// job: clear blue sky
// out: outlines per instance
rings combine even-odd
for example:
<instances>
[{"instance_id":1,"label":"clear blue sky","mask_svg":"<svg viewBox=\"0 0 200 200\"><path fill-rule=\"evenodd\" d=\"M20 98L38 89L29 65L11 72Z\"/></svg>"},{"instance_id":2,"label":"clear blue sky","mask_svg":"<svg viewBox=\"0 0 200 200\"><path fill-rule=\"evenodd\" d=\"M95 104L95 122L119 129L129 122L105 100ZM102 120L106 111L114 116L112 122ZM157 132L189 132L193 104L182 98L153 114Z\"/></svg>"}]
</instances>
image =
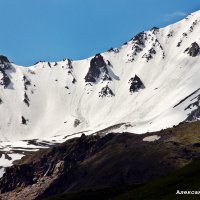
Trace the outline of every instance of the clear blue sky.
<instances>
[{"instance_id":1,"label":"clear blue sky","mask_svg":"<svg viewBox=\"0 0 200 200\"><path fill-rule=\"evenodd\" d=\"M185 14L195 11L200 9L200 0L0 0L0 22L1 26L0 31L0 54L6 55L10 60L18 64L25 65L31 65L39 60L52 61L62 60L64 58L70 58L74 60L86 58L99 52L103 52L111 47L115 47L119 46L139 32L150 28L154 26L162 27L183 18Z\"/></svg>"}]
</instances>

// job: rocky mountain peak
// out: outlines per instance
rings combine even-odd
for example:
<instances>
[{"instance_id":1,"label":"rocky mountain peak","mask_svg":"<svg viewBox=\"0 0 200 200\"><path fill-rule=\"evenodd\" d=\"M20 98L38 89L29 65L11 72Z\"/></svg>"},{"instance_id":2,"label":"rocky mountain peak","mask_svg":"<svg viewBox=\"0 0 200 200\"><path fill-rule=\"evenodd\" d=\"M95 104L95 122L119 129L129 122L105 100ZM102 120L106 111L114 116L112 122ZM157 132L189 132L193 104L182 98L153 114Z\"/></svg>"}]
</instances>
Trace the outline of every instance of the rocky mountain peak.
<instances>
[{"instance_id":1,"label":"rocky mountain peak","mask_svg":"<svg viewBox=\"0 0 200 200\"><path fill-rule=\"evenodd\" d=\"M140 33L136 35L133 39L133 42L138 45L144 46L145 44L145 40L147 39L146 34L145 32L140 32Z\"/></svg>"},{"instance_id":2,"label":"rocky mountain peak","mask_svg":"<svg viewBox=\"0 0 200 200\"><path fill-rule=\"evenodd\" d=\"M90 64L94 66L98 66L100 68L105 66L106 64L104 60L102 55L100 54L96 54L94 58L92 59Z\"/></svg>"},{"instance_id":3,"label":"rocky mountain peak","mask_svg":"<svg viewBox=\"0 0 200 200\"><path fill-rule=\"evenodd\" d=\"M151 30L153 34L156 34L159 30L159 28L157 27L153 27Z\"/></svg>"},{"instance_id":4,"label":"rocky mountain peak","mask_svg":"<svg viewBox=\"0 0 200 200\"><path fill-rule=\"evenodd\" d=\"M7 57L2 55L0 55L0 64L9 63L10 63Z\"/></svg>"},{"instance_id":5,"label":"rocky mountain peak","mask_svg":"<svg viewBox=\"0 0 200 200\"><path fill-rule=\"evenodd\" d=\"M90 63L90 67L88 72L85 77L85 82L90 82L94 83L99 81L97 80L100 78L102 78L103 81L108 80L112 80L109 74L107 66L110 65L110 62L106 63L102 55L100 54L96 54L94 58L91 59Z\"/></svg>"}]
</instances>

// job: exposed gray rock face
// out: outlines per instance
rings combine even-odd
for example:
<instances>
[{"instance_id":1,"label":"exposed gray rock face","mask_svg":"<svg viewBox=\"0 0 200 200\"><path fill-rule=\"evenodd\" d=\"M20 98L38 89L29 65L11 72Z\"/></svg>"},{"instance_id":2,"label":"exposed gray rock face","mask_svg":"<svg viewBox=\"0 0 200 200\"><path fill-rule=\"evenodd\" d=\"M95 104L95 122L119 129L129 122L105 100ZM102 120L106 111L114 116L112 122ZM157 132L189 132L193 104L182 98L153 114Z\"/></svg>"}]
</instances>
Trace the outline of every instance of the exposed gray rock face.
<instances>
[{"instance_id":1,"label":"exposed gray rock face","mask_svg":"<svg viewBox=\"0 0 200 200\"><path fill-rule=\"evenodd\" d=\"M131 41L133 44L132 48L132 52L126 55L129 57L128 62L133 62L135 60L135 56L136 56L141 52L142 52L145 47L145 43L147 39L147 34L144 32L140 32L140 33L136 35L136 36L131 39Z\"/></svg>"},{"instance_id":2,"label":"exposed gray rock face","mask_svg":"<svg viewBox=\"0 0 200 200\"><path fill-rule=\"evenodd\" d=\"M142 58L146 58L146 61L149 62L149 60L150 60L154 57L152 56L156 54L156 50L153 48L152 48L147 52L149 53L145 53Z\"/></svg>"},{"instance_id":3,"label":"exposed gray rock face","mask_svg":"<svg viewBox=\"0 0 200 200\"><path fill-rule=\"evenodd\" d=\"M105 80L109 80L111 81L112 79L109 74L108 67L107 69L108 65L104 60L103 56L99 54L97 54L90 62L90 67L88 72L86 76L85 77L85 82L89 82L96 83L100 77L101 76L102 76L102 80L105 81Z\"/></svg>"},{"instance_id":4,"label":"exposed gray rock face","mask_svg":"<svg viewBox=\"0 0 200 200\"><path fill-rule=\"evenodd\" d=\"M26 118L23 116L21 118L21 122L23 125L27 125L28 119L24 119Z\"/></svg>"},{"instance_id":5,"label":"exposed gray rock face","mask_svg":"<svg viewBox=\"0 0 200 200\"><path fill-rule=\"evenodd\" d=\"M130 79L129 81L130 87L129 89L130 93L138 92L140 89L144 89L145 87L143 83L140 78L136 75L135 76L135 77Z\"/></svg>"},{"instance_id":6,"label":"exposed gray rock face","mask_svg":"<svg viewBox=\"0 0 200 200\"><path fill-rule=\"evenodd\" d=\"M8 59L7 57L0 55L0 78L1 76L0 81L0 85L1 85L6 89L13 89L12 84L10 77L11 73L15 71Z\"/></svg>"},{"instance_id":7,"label":"exposed gray rock face","mask_svg":"<svg viewBox=\"0 0 200 200\"><path fill-rule=\"evenodd\" d=\"M194 102L188 105L185 109L186 110L187 110L191 109L195 107L195 108L190 114L189 112L187 119L186 117L186 121L195 121L200 119L200 95L197 96L193 99L191 100L195 100Z\"/></svg>"},{"instance_id":8,"label":"exposed gray rock face","mask_svg":"<svg viewBox=\"0 0 200 200\"><path fill-rule=\"evenodd\" d=\"M2 55L0 55L0 64L9 63L10 63L7 57Z\"/></svg>"},{"instance_id":9,"label":"exposed gray rock face","mask_svg":"<svg viewBox=\"0 0 200 200\"><path fill-rule=\"evenodd\" d=\"M190 47L188 47L185 51L185 53L189 54L191 57L197 57L195 56L199 55L200 51L200 49L199 45L195 42L193 43L192 43Z\"/></svg>"},{"instance_id":10,"label":"exposed gray rock face","mask_svg":"<svg viewBox=\"0 0 200 200\"><path fill-rule=\"evenodd\" d=\"M200 118L200 107L198 107L190 113L187 118L186 121L192 121L199 120Z\"/></svg>"},{"instance_id":11,"label":"exposed gray rock face","mask_svg":"<svg viewBox=\"0 0 200 200\"><path fill-rule=\"evenodd\" d=\"M99 97L110 97L115 96L113 92L109 87L108 85L104 87L103 87L99 93Z\"/></svg>"},{"instance_id":12,"label":"exposed gray rock face","mask_svg":"<svg viewBox=\"0 0 200 200\"><path fill-rule=\"evenodd\" d=\"M76 127L80 125L81 123L82 122L78 119L75 119L74 123L74 127Z\"/></svg>"},{"instance_id":13,"label":"exposed gray rock face","mask_svg":"<svg viewBox=\"0 0 200 200\"><path fill-rule=\"evenodd\" d=\"M30 104L30 100L26 92L24 94L24 102L29 108Z\"/></svg>"}]
</instances>

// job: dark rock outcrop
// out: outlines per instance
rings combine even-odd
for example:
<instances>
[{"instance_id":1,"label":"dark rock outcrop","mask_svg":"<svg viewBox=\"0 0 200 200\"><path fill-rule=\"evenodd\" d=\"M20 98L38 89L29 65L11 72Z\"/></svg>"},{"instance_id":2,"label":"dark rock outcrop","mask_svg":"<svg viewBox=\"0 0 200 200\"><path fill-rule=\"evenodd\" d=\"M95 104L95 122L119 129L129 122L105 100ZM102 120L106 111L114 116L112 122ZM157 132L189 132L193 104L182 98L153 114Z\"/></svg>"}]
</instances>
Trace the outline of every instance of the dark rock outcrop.
<instances>
[{"instance_id":1,"label":"dark rock outcrop","mask_svg":"<svg viewBox=\"0 0 200 200\"><path fill-rule=\"evenodd\" d=\"M100 75L104 76L101 78L104 80L112 80L110 76L108 71L106 62L104 60L102 55L101 54L97 54L94 58L91 59L90 63L90 67L88 72L86 76L85 77L85 82L89 82L96 83L100 77Z\"/></svg>"},{"instance_id":2,"label":"dark rock outcrop","mask_svg":"<svg viewBox=\"0 0 200 200\"><path fill-rule=\"evenodd\" d=\"M108 52L119 53L120 50L117 48L110 48L108 51Z\"/></svg>"},{"instance_id":3,"label":"dark rock outcrop","mask_svg":"<svg viewBox=\"0 0 200 200\"><path fill-rule=\"evenodd\" d=\"M185 53L189 54L191 57L197 57L195 56L199 55L200 51L200 49L199 45L195 42L193 43L192 43L190 47L188 47L185 51Z\"/></svg>"},{"instance_id":4,"label":"dark rock outcrop","mask_svg":"<svg viewBox=\"0 0 200 200\"><path fill-rule=\"evenodd\" d=\"M195 121L200 119L200 95L199 95L192 99L194 102L188 105L185 109L186 110L194 109L188 114L188 118L187 116L186 121Z\"/></svg>"},{"instance_id":5,"label":"dark rock outcrop","mask_svg":"<svg viewBox=\"0 0 200 200\"><path fill-rule=\"evenodd\" d=\"M142 51L144 50L139 46L135 45L137 46L132 47L132 50L134 50L133 52L133 56L134 54L135 56Z\"/></svg>"},{"instance_id":6,"label":"dark rock outcrop","mask_svg":"<svg viewBox=\"0 0 200 200\"><path fill-rule=\"evenodd\" d=\"M72 82L74 85L77 81L75 78L73 78Z\"/></svg>"},{"instance_id":7,"label":"dark rock outcrop","mask_svg":"<svg viewBox=\"0 0 200 200\"><path fill-rule=\"evenodd\" d=\"M31 86L31 82L24 74L23 79L24 85L24 89L27 90L29 85L30 86Z\"/></svg>"},{"instance_id":8,"label":"dark rock outcrop","mask_svg":"<svg viewBox=\"0 0 200 200\"><path fill-rule=\"evenodd\" d=\"M50 68L51 68L51 63L49 62L47 63Z\"/></svg>"},{"instance_id":9,"label":"dark rock outcrop","mask_svg":"<svg viewBox=\"0 0 200 200\"><path fill-rule=\"evenodd\" d=\"M178 103L172 108L174 108L180 105L184 102L195 94L200 90L200 88L199 88L184 98ZM192 106L189 106L193 104L191 104L187 107L189 108ZM186 107L185 110L187 109Z\"/></svg>"},{"instance_id":10,"label":"dark rock outcrop","mask_svg":"<svg viewBox=\"0 0 200 200\"><path fill-rule=\"evenodd\" d=\"M147 40L147 37L145 32L141 32L138 34L132 39L134 43L138 45L143 46L145 45L145 41Z\"/></svg>"},{"instance_id":11,"label":"dark rock outcrop","mask_svg":"<svg viewBox=\"0 0 200 200\"><path fill-rule=\"evenodd\" d=\"M186 119L186 121L195 121L200 119L200 107L197 108L190 113Z\"/></svg>"},{"instance_id":12,"label":"dark rock outcrop","mask_svg":"<svg viewBox=\"0 0 200 200\"><path fill-rule=\"evenodd\" d=\"M10 63L7 57L2 55L0 55L0 64Z\"/></svg>"},{"instance_id":13,"label":"dark rock outcrop","mask_svg":"<svg viewBox=\"0 0 200 200\"><path fill-rule=\"evenodd\" d=\"M2 77L0 81L0 85L4 86L5 89L12 89L13 87L12 88L12 83L10 78L10 74L15 71L12 66L7 57L1 55L0 58L0 73Z\"/></svg>"},{"instance_id":14,"label":"dark rock outcrop","mask_svg":"<svg viewBox=\"0 0 200 200\"><path fill-rule=\"evenodd\" d=\"M132 48L132 52L128 54L127 53L128 59L129 62L133 62L135 60L135 56L136 56L141 52L142 52L145 47L145 43L147 39L147 35L145 32L141 32L138 34L131 40L133 44Z\"/></svg>"},{"instance_id":15,"label":"dark rock outcrop","mask_svg":"<svg viewBox=\"0 0 200 200\"><path fill-rule=\"evenodd\" d=\"M3 193L12 190L16 188L16 186L20 187L23 186L23 187L33 183L33 168L30 166L25 164L25 165L14 166L7 169L8 176L4 180L4 186L2 185L1 184L0 189L1 193ZM11 180L12 178L12 181L8 181ZM17 177L16 175L17 172Z\"/></svg>"},{"instance_id":16,"label":"dark rock outcrop","mask_svg":"<svg viewBox=\"0 0 200 200\"><path fill-rule=\"evenodd\" d=\"M28 119L24 119L26 118L23 116L21 118L21 124L26 125L27 125Z\"/></svg>"},{"instance_id":17,"label":"dark rock outcrop","mask_svg":"<svg viewBox=\"0 0 200 200\"><path fill-rule=\"evenodd\" d=\"M79 119L75 119L74 124L74 126L75 128L81 124L81 121Z\"/></svg>"},{"instance_id":18,"label":"dark rock outcrop","mask_svg":"<svg viewBox=\"0 0 200 200\"><path fill-rule=\"evenodd\" d=\"M68 64L66 65L68 65L68 69L73 69L72 60L70 59L66 59L68 60Z\"/></svg>"},{"instance_id":19,"label":"dark rock outcrop","mask_svg":"<svg viewBox=\"0 0 200 200\"><path fill-rule=\"evenodd\" d=\"M11 83L11 81L8 73L10 73L7 71L11 70L10 71L12 70L11 65L7 57L0 55L0 72L2 75L2 77L0 81L0 85L4 86L5 89L8 88Z\"/></svg>"},{"instance_id":20,"label":"dark rock outcrop","mask_svg":"<svg viewBox=\"0 0 200 200\"><path fill-rule=\"evenodd\" d=\"M152 33L155 34L158 32L159 32L159 28L158 27L155 27L151 28Z\"/></svg>"},{"instance_id":21,"label":"dark rock outcrop","mask_svg":"<svg viewBox=\"0 0 200 200\"><path fill-rule=\"evenodd\" d=\"M24 102L29 108L30 104L30 100L26 92L24 94Z\"/></svg>"},{"instance_id":22,"label":"dark rock outcrop","mask_svg":"<svg viewBox=\"0 0 200 200\"><path fill-rule=\"evenodd\" d=\"M173 29L172 32L171 30L167 36L169 38L173 37L174 33Z\"/></svg>"},{"instance_id":23,"label":"dark rock outcrop","mask_svg":"<svg viewBox=\"0 0 200 200\"><path fill-rule=\"evenodd\" d=\"M149 53L145 53L142 57L142 58L146 58L146 61L149 62L149 60L150 60L154 57L152 56L156 54L156 50L153 48L152 48L147 52Z\"/></svg>"},{"instance_id":24,"label":"dark rock outcrop","mask_svg":"<svg viewBox=\"0 0 200 200\"><path fill-rule=\"evenodd\" d=\"M8 87L11 83L11 81L8 75L5 70L4 71L1 67L0 69L0 73L1 73L3 77L1 78L0 85L4 86L5 89L8 88Z\"/></svg>"},{"instance_id":25,"label":"dark rock outcrop","mask_svg":"<svg viewBox=\"0 0 200 200\"><path fill-rule=\"evenodd\" d=\"M107 84L105 87L103 87L99 93L99 97L110 97L115 96L113 92L109 87Z\"/></svg>"},{"instance_id":26,"label":"dark rock outcrop","mask_svg":"<svg viewBox=\"0 0 200 200\"><path fill-rule=\"evenodd\" d=\"M143 83L140 78L136 75L135 76L135 77L130 79L128 83L130 84L130 88L129 89L130 93L138 92L140 89L144 89L145 87Z\"/></svg>"}]
</instances>

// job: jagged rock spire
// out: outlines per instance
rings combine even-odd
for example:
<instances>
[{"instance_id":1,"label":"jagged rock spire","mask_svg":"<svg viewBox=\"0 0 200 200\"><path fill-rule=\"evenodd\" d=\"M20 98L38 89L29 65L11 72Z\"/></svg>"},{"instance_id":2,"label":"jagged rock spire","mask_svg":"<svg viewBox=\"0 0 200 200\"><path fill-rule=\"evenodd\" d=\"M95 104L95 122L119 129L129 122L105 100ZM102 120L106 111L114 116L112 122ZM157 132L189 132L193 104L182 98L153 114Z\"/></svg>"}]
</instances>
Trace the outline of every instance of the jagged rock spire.
<instances>
[{"instance_id":1,"label":"jagged rock spire","mask_svg":"<svg viewBox=\"0 0 200 200\"><path fill-rule=\"evenodd\" d=\"M85 77L85 82L93 82L93 83L97 82L97 79L101 77L100 76L101 74L105 76L103 76L104 81L105 79L107 80L111 80L111 77L109 75L106 62L104 60L103 56L100 54L96 54L94 58L93 57L91 61L90 62L90 67L88 72Z\"/></svg>"},{"instance_id":2,"label":"jagged rock spire","mask_svg":"<svg viewBox=\"0 0 200 200\"><path fill-rule=\"evenodd\" d=\"M140 78L139 78L136 74L135 77L130 79L129 82L130 86L129 90L131 93L138 92L140 89L144 89L145 87L143 83Z\"/></svg>"}]
</instances>

